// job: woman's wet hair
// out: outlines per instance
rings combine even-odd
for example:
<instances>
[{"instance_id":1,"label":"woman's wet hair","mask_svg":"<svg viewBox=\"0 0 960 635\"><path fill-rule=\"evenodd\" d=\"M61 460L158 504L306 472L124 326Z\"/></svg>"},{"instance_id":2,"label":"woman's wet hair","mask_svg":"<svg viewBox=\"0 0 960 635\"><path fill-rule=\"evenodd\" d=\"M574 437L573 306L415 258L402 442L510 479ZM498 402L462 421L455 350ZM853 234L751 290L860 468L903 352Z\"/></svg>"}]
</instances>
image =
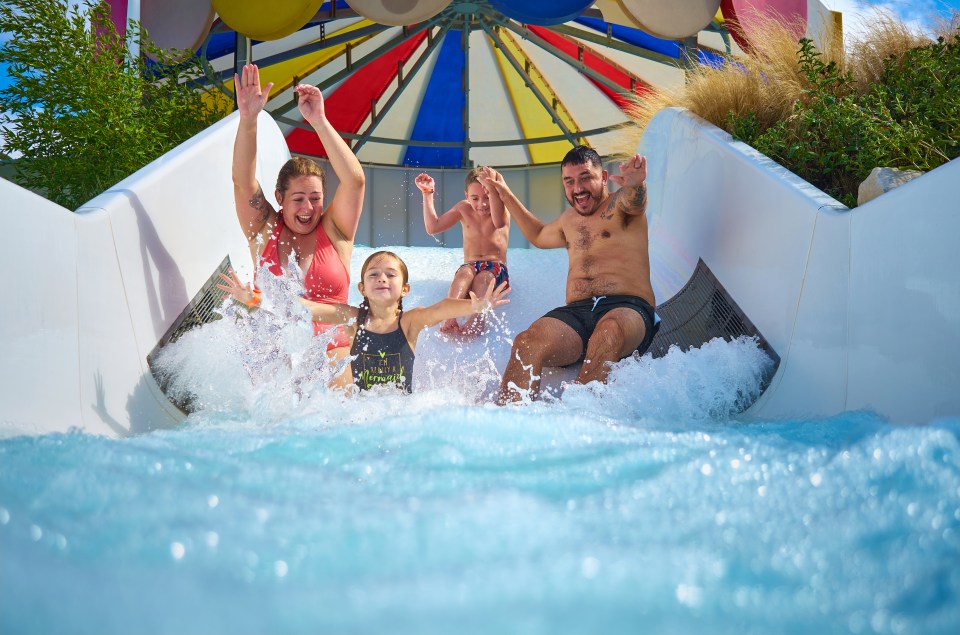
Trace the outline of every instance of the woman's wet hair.
<instances>
[{"instance_id":1,"label":"woman's wet hair","mask_svg":"<svg viewBox=\"0 0 960 635\"><path fill-rule=\"evenodd\" d=\"M388 256L393 258L398 262L402 277L403 284L408 284L409 276L407 267L403 260L397 255L390 251L382 250L372 253L364 262L361 269L361 282L362 282L368 269L374 260L382 256ZM368 316L370 307L365 295L359 307L357 319L358 329L364 328L365 323ZM399 310L399 317L403 314L402 298L400 298L398 306Z\"/></svg>"},{"instance_id":2,"label":"woman's wet hair","mask_svg":"<svg viewBox=\"0 0 960 635\"><path fill-rule=\"evenodd\" d=\"M599 154L591 147L584 145L577 145L566 154L561 162L561 166L570 165L579 165L588 164L594 167L603 168L603 161Z\"/></svg>"},{"instance_id":3,"label":"woman's wet hair","mask_svg":"<svg viewBox=\"0 0 960 635\"><path fill-rule=\"evenodd\" d=\"M282 199L292 179L302 176L316 176L320 178L322 187L325 189L325 173L322 167L315 162L309 159L301 157L293 157L286 162L282 167L279 172L277 180L276 189L279 193L279 198Z\"/></svg>"}]
</instances>

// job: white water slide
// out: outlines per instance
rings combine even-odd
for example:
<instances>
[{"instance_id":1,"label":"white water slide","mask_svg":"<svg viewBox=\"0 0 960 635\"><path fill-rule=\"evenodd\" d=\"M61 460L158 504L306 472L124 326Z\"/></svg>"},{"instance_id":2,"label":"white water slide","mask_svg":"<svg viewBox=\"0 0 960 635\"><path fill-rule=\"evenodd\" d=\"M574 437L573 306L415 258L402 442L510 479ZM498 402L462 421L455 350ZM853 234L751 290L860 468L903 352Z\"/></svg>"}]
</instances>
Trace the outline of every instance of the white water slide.
<instances>
[{"instance_id":1,"label":"white water slide","mask_svg":"<svg viewBox=\"0 0 960 635\"><path fill-rule=\"evenodd\" d=\"M655 290L665 316L661 336L683 340L687 322L718 322L717 312L732 311L725 319L760 335L778 363L761 397L739 416L749 419L807 418L866 408L897 422L925 422L938 417L960 415L960 288L955 257L960 248L960 219L954 186L960 179L960 161L954 161L852 211L722 131L680 110L665 110L648 127L638 150L649 157L651 256ZM185 416L165 395L152 375L148 358L168 340L211 314L219 294L211 292L210 278L229 261L249 271L250 256L235 219L229 169L237 118L234 114L126 179L73 213L6 181L0 180L1 219L8 236L0 332L0 434L39 434L74 429L116 437L179 424ZM411 178L401 169L371 168L359 242L370 244L415 244L425 235L414 230L416 215L408 222L377 216L378 187L394 192ZM259 136L259 177L270 184L289 151L273 119L262 115ZM537 200L559 196L558 174L506 173L538 213ZM454 192L461 175L453 169L444 174ZM685 296L702 296L684 309ZM395 205L417 204L413 195ZM703 274L708 283L687 284Z\"/></svg>"}]
</instances>

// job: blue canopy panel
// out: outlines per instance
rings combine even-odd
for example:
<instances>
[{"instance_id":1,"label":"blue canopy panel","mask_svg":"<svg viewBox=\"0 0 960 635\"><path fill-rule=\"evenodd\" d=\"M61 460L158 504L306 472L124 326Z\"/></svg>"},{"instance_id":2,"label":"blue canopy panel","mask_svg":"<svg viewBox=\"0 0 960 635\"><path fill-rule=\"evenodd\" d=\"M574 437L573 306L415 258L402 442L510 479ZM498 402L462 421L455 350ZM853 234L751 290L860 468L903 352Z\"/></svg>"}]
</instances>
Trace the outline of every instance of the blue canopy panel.
<instances>
[{"instance_id":1,"label":"blue canopy panel","mask_svg":"<svg viewBox=\"0 0 960 635\"><path fill-rule=\"evenodd\" d=\"M611 24L599 19L582 17L574 20L578 23L605 34L609 24L612 36L619 40L660 54L679 59L682 53L682 46L676 41L658 38L638 29L616 24ZM722 66L725 58L716 54L698 49L698 61L702 64L713 66Z\"/></svg>"},{"instance_id":2,"label":"blue canopy panel","mask_svg":"<svg viewBox=\"0 0 960 635\"><path fill-rule=\"evenodd\" d=\"M462 33L452 29L444 38L430 79L423 96L411 139L422 141L455 142L463 144L465 140L463 116L466 104L466 95L462 85L466 58L462 44ZM462 147L440 147L408 146L403 163L410 166L451 167L462 167L464 158Z\"/></svg>"}]
</instances>

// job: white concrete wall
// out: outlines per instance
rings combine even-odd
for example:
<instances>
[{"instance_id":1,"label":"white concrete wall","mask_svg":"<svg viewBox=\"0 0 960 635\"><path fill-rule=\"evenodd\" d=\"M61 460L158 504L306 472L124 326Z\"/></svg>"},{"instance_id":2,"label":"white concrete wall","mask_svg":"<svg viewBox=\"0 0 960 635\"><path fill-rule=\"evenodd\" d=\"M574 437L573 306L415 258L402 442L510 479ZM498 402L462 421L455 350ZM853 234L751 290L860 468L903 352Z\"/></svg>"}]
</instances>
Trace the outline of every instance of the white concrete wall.
<instances>
[{"instance_id":1,"label":"white concrete wall","mask_svg":"<svg viewBox=\"0 0 960 635\"><path fill-rule=\"evenodd\" d=\"M722 131L685 112L672 109L658 114L645 132L638 151L648 155L652 268L658 303L670 298L686 281L701 257L783 359L768 392L749 411L755 417L793 417L826 416L853 409L870 408L896 421L924 421L960 410L960 293L953 256L960 248L960 223L949 181L960 177L960 161L954 161L862 207L851 210Z\"/></svg>"},{"instance_id":2,"label":"white concrete wall","mask_svg":"<svg viewBox=\"0 0 960 635\"><path fill-rule=\"evenodd\" d=\"M960 222L952 186L960 177L958 160L852 211L724 133L680 110L666 110L650 123L638 149L648 156L652 268L657 301L664 302L684 284L701 257L781 356L781 365L770 387L748 414L760 418L826 416L851 409L870 408L896 421L923 421L960 412L960 296L954 256L960 246ZM158 390L147 368L146 357L227 253L245 276L252 272L249 254L235 217L229 174L236 120L235 114L164 156L73 213L0 179L0 220L12 238L4 250L8 262L0 324L0 434L64 431L74 427L90 432L118 436L178 424L180 417ZM368 193L358 243L372 246L438 244L423 232L419 194L408 186L416 172L393 168L368 168ZM549 219L564 207L557 167L506 172L506 178L531 209ZM260 127L259 176L268 193L288 152L278 128L266 116ZM437 174L444 209L462 195L462 169ZM447 245L460 245L457 228L442 237ZM514 235L512 248L526 245Z\"/></svg>"},{"instance_id":3,"label":"white concrete wall","mask_svg":"<svg viewBox=\"0 0 960 635\"><path fill-rule=\"evenodd\" d=\"M0 427L5 432L55 432L76 427L92 433L119 436L177 424L183 417L156 387L145 358L227 254L240 269L252 274L249 252L236 219L229 175L237 115L233 115L143 168L72 213L9 182L0 180L0 221L17 239L10 244L7 257L20 266L8 268L7 291L0 323L0 386L4 395ZM269 192L282 162L289 157L284 140L268 115L260 127L260 173Z\"/></svg>"}]
</instances>

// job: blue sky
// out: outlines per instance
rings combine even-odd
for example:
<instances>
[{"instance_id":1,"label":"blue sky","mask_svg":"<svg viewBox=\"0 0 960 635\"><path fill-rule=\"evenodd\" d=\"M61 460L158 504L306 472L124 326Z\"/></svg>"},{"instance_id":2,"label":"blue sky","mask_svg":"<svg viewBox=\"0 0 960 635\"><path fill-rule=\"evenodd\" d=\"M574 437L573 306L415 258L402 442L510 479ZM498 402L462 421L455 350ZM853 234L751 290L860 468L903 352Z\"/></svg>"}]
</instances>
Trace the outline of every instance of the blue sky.
<instances>
[{"instance_id":1,"label":"blue sky","mask_svg":"<svg viewBox=\"0 0 960 635\"><path fill-rule=\"evenodd\" d=\"M960 0L877 0L873 1L855 0L820 0L824 5L834 10L844 13L844 32L855 31L862 16L867 15L879 8L898 16L908 23L924 30L929 30L933 16L942 16L947 15L952 11L960 11Z\"/></svg>"}]
</instances>

